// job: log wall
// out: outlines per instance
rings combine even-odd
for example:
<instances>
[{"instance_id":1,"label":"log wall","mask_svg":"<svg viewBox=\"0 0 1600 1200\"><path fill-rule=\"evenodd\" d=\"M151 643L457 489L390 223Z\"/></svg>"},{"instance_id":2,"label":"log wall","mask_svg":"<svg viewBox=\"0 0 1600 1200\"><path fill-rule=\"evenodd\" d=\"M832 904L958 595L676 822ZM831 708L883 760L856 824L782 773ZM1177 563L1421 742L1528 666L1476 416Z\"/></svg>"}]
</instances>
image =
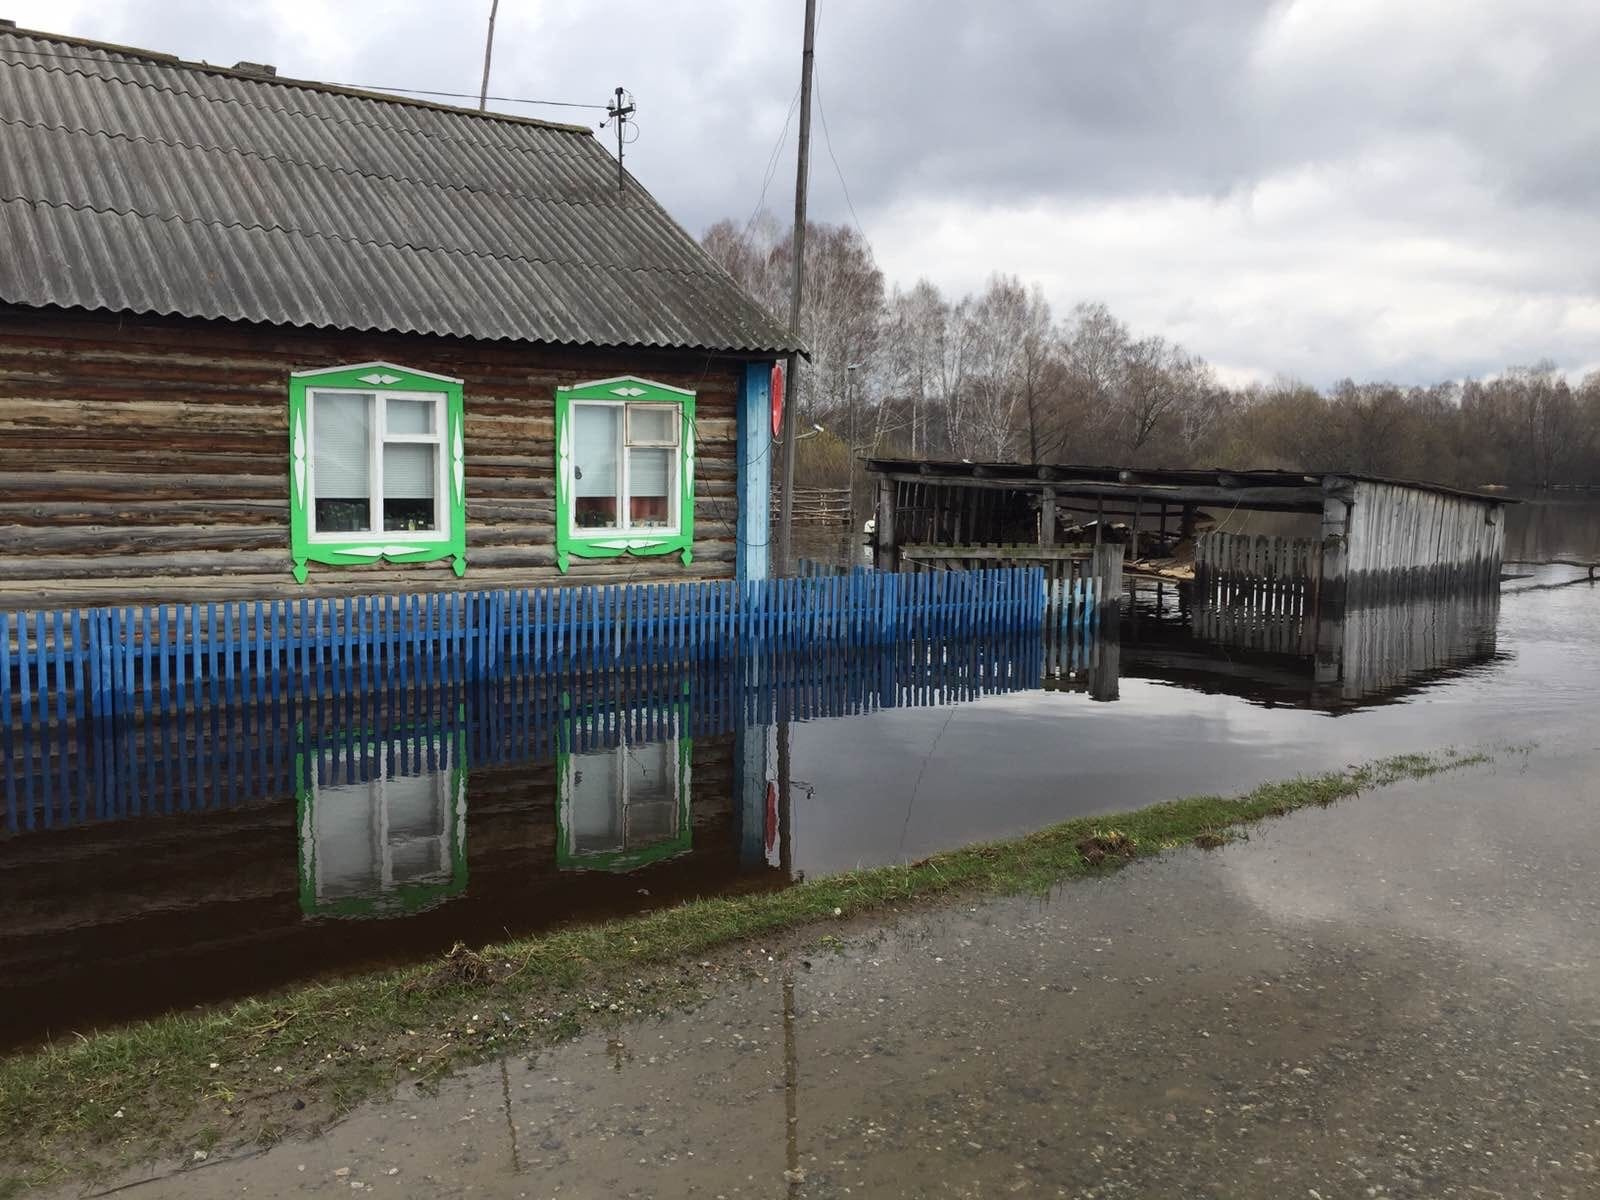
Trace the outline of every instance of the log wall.
<instances>
[{"instance_id":1,"label":"log wall","mask_svg":"<svg viewBox=\"0 0 1600 1200\"><path fill-rule=\"evenodd\" d=\"M545 584L726 578L735 574L737 506L736 410L744 363L699 352L598 351L399 335L348 333L0 306L0 608L452 590ZM378 360L464 379L468 574L457 580L447 562L312 568L307 585L297 585L290 574L287 435L288 375L295 370ZM554 393L557 386L630 373L698 392L694 563L686 568L676 556L574 560L565 577L554 568Z\"/></svg>"}]
</instances>

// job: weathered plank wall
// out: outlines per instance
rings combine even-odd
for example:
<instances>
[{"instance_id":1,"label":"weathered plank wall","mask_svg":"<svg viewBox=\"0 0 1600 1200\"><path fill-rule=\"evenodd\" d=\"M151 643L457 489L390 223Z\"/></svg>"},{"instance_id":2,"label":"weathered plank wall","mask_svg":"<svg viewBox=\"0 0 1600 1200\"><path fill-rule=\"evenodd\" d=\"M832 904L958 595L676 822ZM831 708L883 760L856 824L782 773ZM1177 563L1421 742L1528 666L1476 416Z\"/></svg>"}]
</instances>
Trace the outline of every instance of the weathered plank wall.
<instances>
[{"instance_id":1,"label":"weathered plank wall","mask_svg":"<svg viewBox=\"0 0 1600 1200\"><path fill-rule=\"evenodd\" d=\"M1344 569L1347 595L1352 602L1394 599L1423 592L1495 588L1504 551L1504 508L1500 503L1374 481L1356 481L1347 522Z\"/></svg>"},{"instance_id":2,"label":"weathered plank wall","mask_svg":"<svg viewBox=\"0 0 1600 1200\"><path fill-rule=\"evenodd\" d=\"M737 480L735 409L744 364L699 353L596 351L378 334L356 334L0 306L0 607L366 593L733 576L736 556ZM383 360L464 379L469 571L458 581L446 563L318 567L303 588L289 574L287 387L290 370ZM672 557L575 560L567 577L554 569L554 389L627 372L697 391L696 539L691 567Z\"/></svg>"}]
</instances>

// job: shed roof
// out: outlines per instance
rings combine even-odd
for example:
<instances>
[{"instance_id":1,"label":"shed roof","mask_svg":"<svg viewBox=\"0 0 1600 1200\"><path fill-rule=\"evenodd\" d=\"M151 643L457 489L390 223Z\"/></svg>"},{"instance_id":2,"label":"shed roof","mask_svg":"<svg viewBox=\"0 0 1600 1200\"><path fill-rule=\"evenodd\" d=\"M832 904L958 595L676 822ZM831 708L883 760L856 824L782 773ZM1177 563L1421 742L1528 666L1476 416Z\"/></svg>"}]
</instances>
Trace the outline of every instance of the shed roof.
<instances>
[{"instance_id":1,"label":"shed roof","mask_svg":"<svg viewBox=\"0 0 1600 1200\"><path fill-rule=\"evenodd\" d=\"M1517 502L1504 495L1470 491L1424 481L1413 481L1356 472L1306 472L1275 469L1250 470L1137 468L1129 467L873 458L867 462L870 471L891 476L915 475L930 482L973 482L981 486L1031 488L1050 485L1061 495L1122 494L1181 502L1193 499L1209 504L1231 494L1252 500L1241 507L1290 508L1319 504L1322 492L1355 482L1388 484L1497 504Z\"/></svg>"},{"instance_id":2,"label":"shed roof","mask_svg":"<svg viewBox=\"0 0 1600 1200\"><path fill-rule=\"evenodd\" d=\"M789 330L753 300L631 177L619 193L615 161L584 128L183 61L169 55L0 27L0 301L289 325L584 345L685 348L763 355L799 348Z\"/></svg>"}]
</instances>

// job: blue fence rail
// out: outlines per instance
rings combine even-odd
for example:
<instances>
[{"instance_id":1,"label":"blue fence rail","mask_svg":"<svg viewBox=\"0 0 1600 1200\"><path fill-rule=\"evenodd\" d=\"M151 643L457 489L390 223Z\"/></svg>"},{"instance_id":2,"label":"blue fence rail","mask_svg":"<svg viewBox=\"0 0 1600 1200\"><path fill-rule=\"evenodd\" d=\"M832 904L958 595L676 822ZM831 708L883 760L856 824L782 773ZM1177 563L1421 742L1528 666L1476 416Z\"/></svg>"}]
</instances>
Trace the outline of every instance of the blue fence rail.
<instances>
[{"instance_id":1,"label":"blue fence rail","mask_svg":"<svg viewBox=\"0 0 1600 1200\"><path fill-rule=\"evenodd\" d=\"M862 648L897 641L982 637L1043 626L1047 589L1038 569L1002 569L909 576L875 572L816 578L419 594L0 613L0 729L39 731L86 721L155 719L178 712L373 690L382 685L429 691L502 676L557 670L607 671L752 653L810 653L827 644Z\"/></svg>"}]
</instances>

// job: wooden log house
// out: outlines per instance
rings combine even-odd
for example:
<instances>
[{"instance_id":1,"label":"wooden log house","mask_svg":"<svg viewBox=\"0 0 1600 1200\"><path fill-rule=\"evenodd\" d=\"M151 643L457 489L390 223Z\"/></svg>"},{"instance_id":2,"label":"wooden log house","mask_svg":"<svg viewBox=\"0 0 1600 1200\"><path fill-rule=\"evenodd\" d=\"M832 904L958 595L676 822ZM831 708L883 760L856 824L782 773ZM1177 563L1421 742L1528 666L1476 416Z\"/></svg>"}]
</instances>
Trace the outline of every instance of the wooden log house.
<instances>
[{"instance_id":1,"label":"wooden log house","mask_svg":"<svg viewBox=\"0 0 1600 1200\"><path fill-rule=\"evenodd\" d=\"M636 181L625 178L588 129L283 78L253 63L225 69L152 52L0 27L0 609L34 608L766 576L769 386L773 362L796 346L791 334L744 293Z\"/></svg>"}]
</instances>

